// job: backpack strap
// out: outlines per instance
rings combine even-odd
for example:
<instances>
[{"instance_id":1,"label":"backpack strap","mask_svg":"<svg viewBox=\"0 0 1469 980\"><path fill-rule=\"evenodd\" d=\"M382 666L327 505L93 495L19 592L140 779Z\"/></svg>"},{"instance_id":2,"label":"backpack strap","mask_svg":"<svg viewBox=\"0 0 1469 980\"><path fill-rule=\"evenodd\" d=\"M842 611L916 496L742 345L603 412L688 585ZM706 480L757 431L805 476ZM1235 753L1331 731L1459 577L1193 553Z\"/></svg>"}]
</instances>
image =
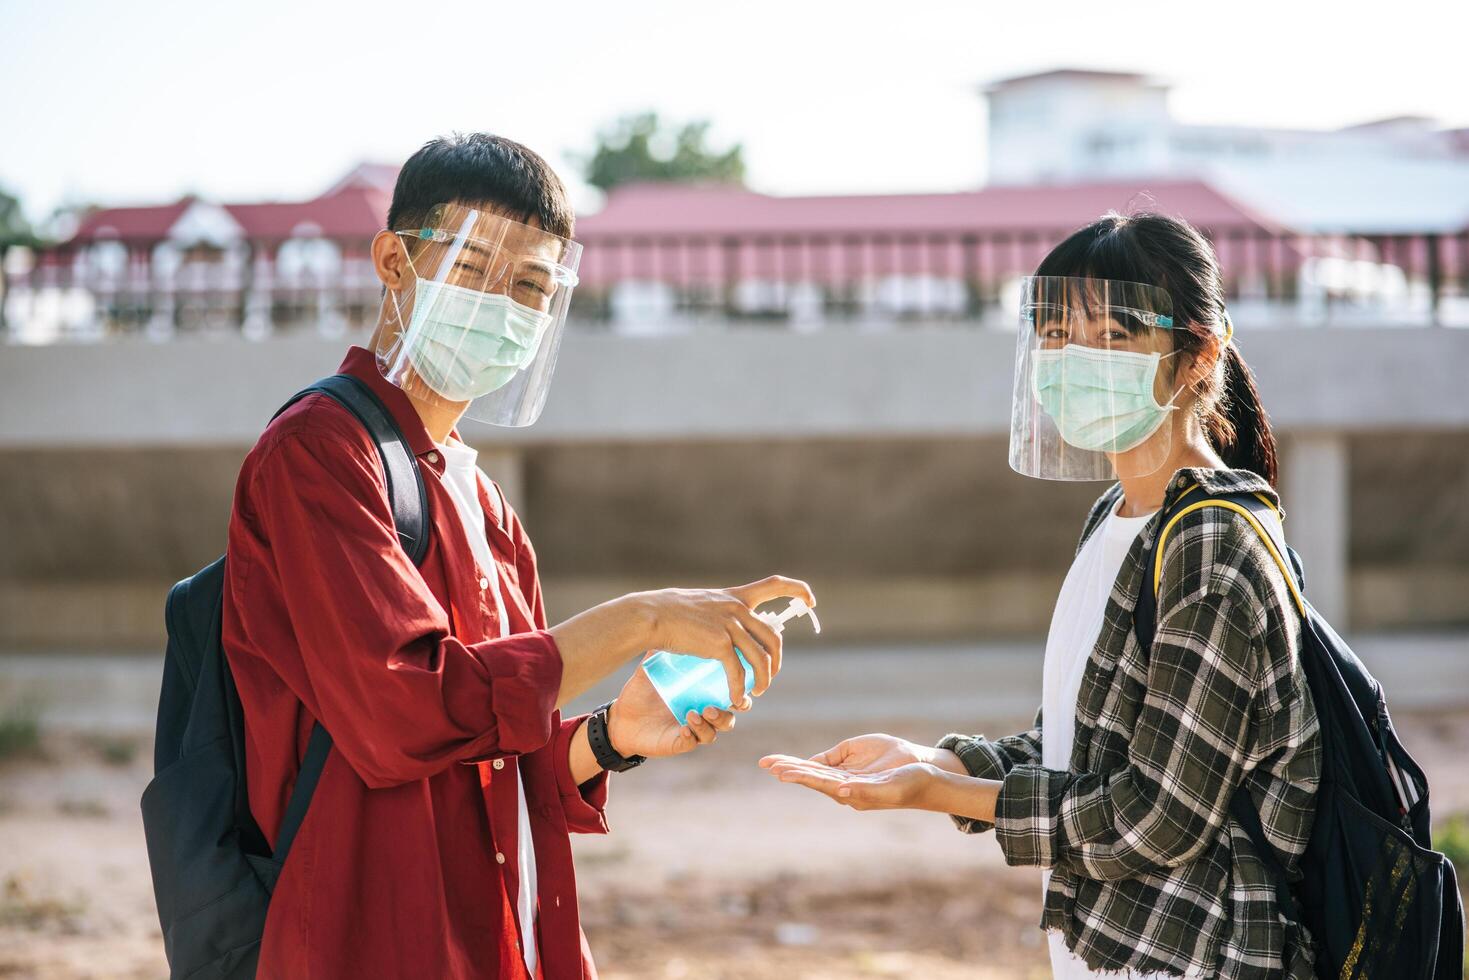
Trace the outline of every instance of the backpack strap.
<instances>
[{"instance_id":1,"label":"backpack strap","mask_svg":"<svg viewBox=\"0 0 1469 980\"><path fill-rule=\"evenodd\" d=\"M276 862L284 862L305 816L332 745L331 736L319 722L315 722L297 778L278 830L272 857Z\"/></svg>"},{"instance_id":2,"label":"backpack strap","mask_svg":"<svg viewBox=\"0 0 1469 980\"><path fill-rule=\"evenodd\" d=\"M1258 515L1267 512L1279 513L1276 507L1264 496L1257 494L1226 494L1206 496L1182 505L1182 501L1197 488L1191 488L1175 500L1175 509L1170 511L1159 531L1149 558L1148 566L1151 570L1152 592L1155 598L1161 583L1165 541L1175 526L1188 514L1207 507L1221 507L1238 513L1248 521L1263 541L1282 574L1302 615L1306 615L1306 607L1291 564L1282 554L1273 538L1261 523Z\"/></svg>"},{"instance_id":3,"label":"backpack strap","mask_svg":"<svg viewBox=\"0 0 1469 980\"><path fill-rule=\"evenodd\" d=\"M311 394L323 394L335 401L357 418L373 439L382 461L397 534L404 549L416 566L422 563L428 544L428 513L426 491L421 472L404 435L385 406L366 384L351 375L337 374L320 380L297 393L276 413L277 417L298 401Z\"/></svg>"},{"instance_id":4,"label":"backpack strap","mask_svg":"<svg viewBox=\"0 0 1469 980\"><path fill-rule=\"evenodd\" d=\"M425 484L416 459L409 448L406 438L388 410L366 384L351 375L337 374L320 380L297 393L275 413L273 420L307 395L321 394L331 398L358 419L374 441L382 461L394 524L400 543L415 565L421 564L428 545L428 513ZM331 736L320 722L316 721L276 837L272 860L283 862L304 819L332 746Z\"/></svg>"},{"instance_id":5,"label":"backpack strap","mask_svg":"<svg viewBox=\"0 0 1469 980\"><path fill-rule=\"evenodd\" d=\"M1286 548L1291 564L1287 564L1274 540L1257 517L1266 511L1277 511L1276 506L1260 494L1197 495L1200 489L1196 484L1175 498L1172 507L1162 515L1159 529L1152 546L1144 551L1145 580L1134 609L1134 634L1145 651L1151 647L1156 627L1156 604L1161 581L1163 559L1167 537L1185 515L1207 507L1222 507L1240 514L1246 518L1265 543L1272 557L1281 569L1303 618L1307 615L1305 603L1297 583L1295 569L1299 567L1299 558L1292 549ZM1246 786L1241 784L1230 799L1229 813L1246 832L1275 886L1277 902L1288 923L1301 922L1290 887L1288 873L1266 837L1256 808Z\"/></svg>"}]
</instances>

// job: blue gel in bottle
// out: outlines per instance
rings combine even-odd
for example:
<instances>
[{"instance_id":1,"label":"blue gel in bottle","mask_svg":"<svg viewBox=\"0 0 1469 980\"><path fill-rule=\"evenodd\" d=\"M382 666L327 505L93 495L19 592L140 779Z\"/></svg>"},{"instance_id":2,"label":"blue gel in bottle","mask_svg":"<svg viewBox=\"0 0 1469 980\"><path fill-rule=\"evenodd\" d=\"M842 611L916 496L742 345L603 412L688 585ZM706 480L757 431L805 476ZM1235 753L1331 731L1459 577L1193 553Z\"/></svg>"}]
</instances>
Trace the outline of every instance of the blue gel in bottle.
<instances>
[{"instance_id":1,"label":"blue gel in bottle","mask_svg":"<svg viewBox=\"0 0 1469 980\"><path fill-rule=\"evenodd\" d=\"M641 664L655 689L680 724L684 722L689 712L702 713L710 705L727 711L732 707L725 670L721 661L659 650ZM761 613L755 614L778 633L782 633L785 622L798 616L810 616L816 633L820 633L820 625L813 611L801 599L794 599L783 613ZM738 648L736 652L744 669L744 692L747 696L754 690L755 672Z\"/></svg>"},{"instance_id":2,"label":"blue gel in bottle","mask_svg":"<svg viewBox=\"0 0 1469 980\"><path fill-rule=\"evenodd\" d=\"M661 650L646 660L642 665L654 687L679 722L683 723L689 712L701 713L711 705L728 711L732 707L725 670L722 662ZM755 686L755 673L741 653L739 658L744 670L744 691L748 696Z\"/></svg>"}]
</instances>

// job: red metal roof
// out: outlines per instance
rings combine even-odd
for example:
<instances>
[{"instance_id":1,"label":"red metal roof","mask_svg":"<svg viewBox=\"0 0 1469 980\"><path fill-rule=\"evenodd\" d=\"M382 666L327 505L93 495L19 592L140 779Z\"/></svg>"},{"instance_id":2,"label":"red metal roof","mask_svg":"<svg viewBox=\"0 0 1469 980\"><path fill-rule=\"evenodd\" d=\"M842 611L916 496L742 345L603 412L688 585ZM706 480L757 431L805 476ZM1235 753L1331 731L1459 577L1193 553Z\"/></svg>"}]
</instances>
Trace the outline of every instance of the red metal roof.
<instances>
[{"instance_id":1,"label":"red metal roof","mask_svg":"<svg viewBox=\"0 0 1469 980\"><path fill-rule=\"evenodd\" d=\"M228 204L224 206L245 231L250 240L281 240L292 237L302 226L315 226L317 234L329 239L369 239L384 227L391 194L359 183L306 202L284 203Z\"/></svg>"},{"instance_id":2,"label":"red metal roof","mask_svg":"<svg viewBox=\"0 0 1469 980\"><path fill-rule=\"evenodd\" d=\"M1277 233L1282 229L1205 183L1174 180L992 188L964 193L809 197L772 197L733 187L650 184L626 186L611 193L603 210L578 221L577 236L586 246L580 269L582 283L594 289L632 278L690 285L733 279L801 279L826 283L898 276L960 277L980 268L989 279L1029 273L1053 245L1072 231L1110 211L1148 210L1181 216L1206 230L1236 234ZM1227 241L1219 243L1220 260L1233 264L1242 246ZM967 256L961 241L970 234L978 239Z\"/></svg>"},{"instance_id":3,"label":"red metal roof","mask_svg":"<svg viewBox=\"0 0 1469 980\"><path fill-rule=\"evenodd\" d=\"M258 241L280 241L291 237L304 226L313 226L321 236L335 240L369 239L384 226L391 197L391 187L384 188L367 181L354 181L309 201L225 204L220 206L243 228L246 238ZM104 238L151 245L166 239L173 226L196 199L190 196L169 205L102 209L87 215L67 245L82 244Z\"/></svg>"},{"instance_id":4,"label":"red metal roof","mask_svg":"<svg viewBox=\"0 0 1469 980\"><path fill-rule=\"evenodd\" d=\"M107 208L93 211L84 218L71 241L78 242L89 241L103 238L135 242L149 242L161 240L167 236L168 231L195 199L187 196L172 204L155 206Z\"/></svg>"},{"instance_id":5,"label":"red metal roof","mask_svg":"<svg viewBox=\"0 0 1469 980\"><path fill-rule=\"evenodd\" d=\"M1194 224L1213 229L1278 229L1275 223L1201 181L1165 180L990 188L969 192L932 194L775 197L734 187L663 184L631 185L612 191L602 211L578 219L577 236L584 241L626 236L767 235L978 233L1012 231L1050 233L1073 230L1109 211L1149 210L1182 216Z\"/></svg>"}]
</instances>

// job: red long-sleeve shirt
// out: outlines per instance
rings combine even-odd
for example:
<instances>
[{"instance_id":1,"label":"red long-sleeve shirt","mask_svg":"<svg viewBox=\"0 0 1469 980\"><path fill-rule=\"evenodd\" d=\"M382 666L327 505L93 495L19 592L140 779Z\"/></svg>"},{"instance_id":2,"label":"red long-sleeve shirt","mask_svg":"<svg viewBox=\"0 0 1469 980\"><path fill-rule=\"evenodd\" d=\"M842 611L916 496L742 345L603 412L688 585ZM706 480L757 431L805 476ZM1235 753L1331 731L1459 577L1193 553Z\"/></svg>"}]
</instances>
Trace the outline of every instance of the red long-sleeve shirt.
<instances>
[{"instance_id":1,"label":"red long-sleeve shirt","mask_svg":"<svg viewBox=\"0 0 1469 980\"><path fill-rule=\"evenodd\" d=\"M270 904L258 974L267 978L524 977L516 917L517 755L532 826L538 880L540 969L546 979L596 977L578 919L569 832L605 833L606 774L578 788L568 768L568 744L581 719L561 719L555 705L563 666L546 622L533 548L519 519L480 490L496 570L479 569L441 477L443 462L407 396L379 375L372 352L354 346L339 369L368 383L394 416L424 472L431 530L427 556L417 569L398 544L378 452L364 428L326 396L308 396L271 423L247 458L238 479L228 541L222 638L244 707L250 806L267 838L274 841L314 721L320 719L335 743ZM499 573L511 635L502 638L488 576Z\"/></svg>"}]
</instances>

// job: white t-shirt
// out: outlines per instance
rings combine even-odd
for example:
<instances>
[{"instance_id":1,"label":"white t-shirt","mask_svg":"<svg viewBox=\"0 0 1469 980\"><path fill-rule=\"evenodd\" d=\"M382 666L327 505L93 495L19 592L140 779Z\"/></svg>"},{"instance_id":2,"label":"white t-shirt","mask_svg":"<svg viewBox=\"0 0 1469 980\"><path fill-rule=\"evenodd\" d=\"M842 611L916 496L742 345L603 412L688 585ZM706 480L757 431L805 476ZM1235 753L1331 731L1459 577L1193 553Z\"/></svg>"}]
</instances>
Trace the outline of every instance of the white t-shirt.
<instances>
[{"instance_id":1,"label":"white t-shirt","mask_svg":"<svg viewBox=\"0 0 1469 980\"><path fill-rule=\"evenodd\" d=\"M487 539L484 514L478 493L478 480L481 474L476 464L477 451L454 439L446 445L435 443L445 462L443 482L453 500L481 574L491 582L502 637L509 635L510 629L503 598L498 570ZM517 859L519 871L517 909L524 959L530 976L536 976L538 956L535 934L537 876L531 827L519 766L512 770L517 776L518 826L517 835Z\"/></svg>"},{"instance_id":2,"label":"white t-shirt","mask_svg":"<svg viewBox=\"0 0 1469 980\"><path fill-rule=\"evenodd\" d=\"M1074 739L1077 701L1084 670L1102 629L1107 602L1126 558L1137 537L1153 515L1122 517L1117 514L1122 498L1081 547L1061 587L1048 634L1043 668L1042 765L1050 770L1069 771ZM1055 929L1046 931L1055 980L1097 980L1116 975L1092 971L1065 946L1064 938ZM1279 519L1273 512L1262 520L1266 530L1282 548L1284 539ZM1162 974L1134 975L1137 980L1165 980ZM1049 869L1043 877L1043 895L1050 878Z\"/></svg>"}]
</instances>

